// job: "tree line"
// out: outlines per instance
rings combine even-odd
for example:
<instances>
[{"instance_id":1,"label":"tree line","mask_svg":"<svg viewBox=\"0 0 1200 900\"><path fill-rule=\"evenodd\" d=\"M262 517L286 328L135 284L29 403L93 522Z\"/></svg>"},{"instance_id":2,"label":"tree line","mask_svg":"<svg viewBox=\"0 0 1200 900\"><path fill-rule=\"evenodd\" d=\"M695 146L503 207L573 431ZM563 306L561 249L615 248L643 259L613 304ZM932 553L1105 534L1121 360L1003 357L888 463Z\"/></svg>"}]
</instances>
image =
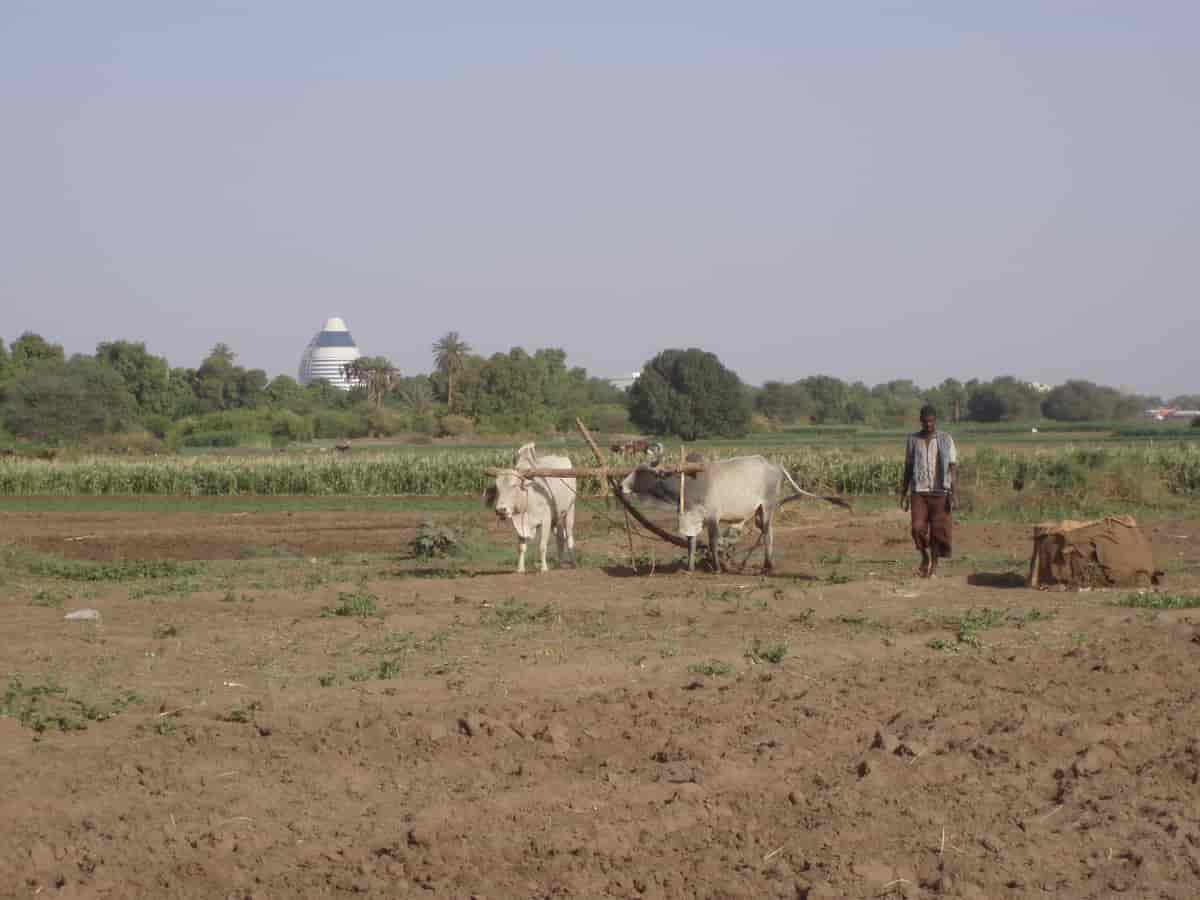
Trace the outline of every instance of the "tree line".
<instances>
[{"instance_id":1,"label":"tree line","mask_svg":"<svg viewBox=\"0 0 1200 900\"><path fill-rule=\"evenodd\" d=\"M1162 398L1132 396L1106 386L1075 379L1044 393L1012 376L962 382L951 378L924 390L908 379L870 386L825 375L748 386L713 354L697 349L667 349L646 363L634 386L625 392L569 363L565 350L552 348L480 355L456 332L449 332L431 346L432 372L404 375L385 357L364 357L349 365L346 373L357 386L347 393L322 380L304 387L287 374L270 379L263 369L244 367L228 344L217 344L196 368L173 367L141 342L118 340L99 343L94 354L67 356L61 346L29 331L7 345L0 339L0 440L62 445L220 446L393 435L542 434L571 430L577 417L603 433L631 430L694 439L808 425L908 426L924 403L933 403L945 421L1003 422L1115 420L1136 418L1149 406L1163 405ZM1196 409L1200 396L1173 397L1169 404Z\"/></svg>"}]
</instances>

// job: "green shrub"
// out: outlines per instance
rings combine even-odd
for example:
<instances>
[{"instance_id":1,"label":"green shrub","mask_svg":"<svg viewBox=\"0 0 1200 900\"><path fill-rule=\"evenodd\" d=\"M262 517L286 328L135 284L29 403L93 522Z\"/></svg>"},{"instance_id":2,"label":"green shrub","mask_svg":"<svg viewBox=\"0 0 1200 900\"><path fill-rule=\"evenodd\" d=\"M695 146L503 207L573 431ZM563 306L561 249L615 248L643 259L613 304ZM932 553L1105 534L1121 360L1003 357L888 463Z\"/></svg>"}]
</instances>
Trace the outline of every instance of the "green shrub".
<instances>
[{"instance_id":1,"label":"green shrub","mask_svg":"<svg viewBox=\"0 0 1200 900\"><path fill-rule=\"evenodd\" d=\"M455 414L449 414L441 418L438 428L440 436L459 437L471 434L475 431L474 423L470 418Z\"/></svg>"},{"instance_id":2,"label":"green shrub","mask_svg":"<svg viewBox=\"0 0 1200 900\"><path fill-rule=\"evenodd\" d=\"M437 525L427 520L419 527L411 544L413 555L419 558L443 558L458 552L461 548L461 541L457 533L448 526Z\"/></svg>"}]
</instances>

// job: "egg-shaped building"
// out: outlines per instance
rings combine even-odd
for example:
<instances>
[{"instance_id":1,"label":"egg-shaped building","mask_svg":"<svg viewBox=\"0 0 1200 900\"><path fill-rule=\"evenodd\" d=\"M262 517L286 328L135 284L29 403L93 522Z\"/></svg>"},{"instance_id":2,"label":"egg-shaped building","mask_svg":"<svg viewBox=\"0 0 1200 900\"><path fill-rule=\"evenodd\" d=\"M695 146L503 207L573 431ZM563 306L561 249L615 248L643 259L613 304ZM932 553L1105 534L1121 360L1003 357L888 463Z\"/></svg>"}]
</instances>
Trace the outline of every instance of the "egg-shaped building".
<instances>
[{"instance_id":1,"label":"egg-shaped building","mask_svg":"<svg viewBox=\"0 0 1200 900\"><path fill-rule=\"evenodd\" d=\"M343 367L362 356L344 322L341 318L330 318L307 346L302 357L299 369L299 382L306 386L317 380L323 379L339 389L348 391L356 385L345 377Z\"/></svg>"}]
</instances>

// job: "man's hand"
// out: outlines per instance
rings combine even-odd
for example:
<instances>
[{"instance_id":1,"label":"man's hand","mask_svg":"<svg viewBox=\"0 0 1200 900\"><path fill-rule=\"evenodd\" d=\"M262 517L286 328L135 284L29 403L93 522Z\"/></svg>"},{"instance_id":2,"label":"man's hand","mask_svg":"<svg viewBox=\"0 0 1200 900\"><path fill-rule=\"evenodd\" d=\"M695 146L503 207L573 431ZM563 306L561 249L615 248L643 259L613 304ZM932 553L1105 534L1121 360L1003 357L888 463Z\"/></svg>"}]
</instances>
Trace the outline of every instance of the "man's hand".
<instances>
[{"instance_id":1,"label":"man's hand","mask_svg":"<svg viewBox=\"0 0 1200 900\"><path fill-rule=\"evenodd\" d=\"M951 512L957 510L958 506L958 500L956 491L952 489L948 495L948 508Z\"/></svg>"},{"instance_id":2,"label":"man's hand","mask_svg":"<svg viewBox=\"0 0 1200 900\"><path fill-rule=\"evenodd\" d=\"M910 508L910 495L906 492L901 495L900 502L900 506L903 511L908 512Z\"/></svg>"}]
</instances>

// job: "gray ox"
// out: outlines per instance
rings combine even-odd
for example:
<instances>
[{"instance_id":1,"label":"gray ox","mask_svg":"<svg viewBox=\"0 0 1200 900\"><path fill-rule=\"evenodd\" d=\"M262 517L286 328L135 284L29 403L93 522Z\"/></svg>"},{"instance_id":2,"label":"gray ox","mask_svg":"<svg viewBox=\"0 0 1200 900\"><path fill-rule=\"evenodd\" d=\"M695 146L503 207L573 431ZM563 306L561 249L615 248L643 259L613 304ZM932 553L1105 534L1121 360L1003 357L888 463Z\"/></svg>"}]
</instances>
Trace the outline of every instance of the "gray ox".
<instances>
[{"instance_id":1,"label":"gray ox","mask_svg":"<svg viewBox=\"0 0 1200 900\"><path fill-rule=\"evenodd\" d=\"M519 539L517 573L524 573L527 544L536 532L539 538L540 572L548 572L547 555L549 535L552 528L556 537L558 558L561 565L566 549L573 565L575 561L573 528L575 516L576 478L525 478L519 473L534 468L570 468L572 464L567 456L536 456L533 443L520 447L515 453L514 468L497 474L494 481L485 494L485 504L493 508L500 519L512 522Z\"/></svg>"},{"instance_id":2,"label":"gray ox","mask_svg":"<svg viewBox=\"0 0 1200 900\"><path fill-rule=\"evenodd\" d=\"M706 532L712 564L717 573L721 571L718 543L721 523L745 523L753 517L763 534L765 571L773 568L773 525L775 513L782 504L803 496L819 499L850 509L849 503L838 497L821 497L801 489L785 469L761 456L745 456L709 462L705 471L686 477L684 489L684 510L679 519L679 531L688 538L688 569L694 571L697 536L703 528ZM621 490L624 495L634 494L670 504L678 511L680 476L663 474L651 466L641 466L622 481ZM795 490L794 494L784 495L785 482ZM696 454L688 456L689 461L703 461Z\"/></svg>"}]
</instances>

